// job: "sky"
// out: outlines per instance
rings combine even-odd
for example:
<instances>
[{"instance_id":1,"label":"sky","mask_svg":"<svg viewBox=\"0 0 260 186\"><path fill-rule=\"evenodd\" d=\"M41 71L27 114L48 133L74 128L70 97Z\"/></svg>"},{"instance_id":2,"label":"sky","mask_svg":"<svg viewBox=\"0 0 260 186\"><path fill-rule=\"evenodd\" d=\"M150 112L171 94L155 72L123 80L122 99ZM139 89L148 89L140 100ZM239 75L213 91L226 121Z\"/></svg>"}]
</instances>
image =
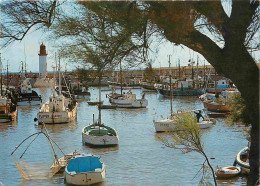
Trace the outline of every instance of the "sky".
<instances>
[{"instance_id":1,"label":"sky","mask_svg":"<svg viewBox=\"0 0 260 186\"><path fill-rule=\"evenodd\" d=\"M27 67L27 72L39 72L39 52L41 43L44 43L48 54L47 59L47 70L52 72L52 68L55 64L55 51L56 53L55 45L55 41L49 40L46 34L43 31L39 30L37 31L31 32L21 41L16 41L7 47L1 50L1 55L3 67L3 71L5 71L7 63L9 64L9 72L19 72L21 69L21 61L26 61ZM192 59L197 62L197 58L199 61L199 65L203 65L205 61L206 66L209 64L202 55L199 54L184 46L175 46L171 43L166 41L159 46L158 54L149 57L153 67L165 67L169 66L169 55L171 55L171 66L177 66L177 62L180 61L181 66L188 66L188 60ZM67 70L72 70L79 66L75 63L68 61L61 61L62 70L65 70L65 65ZM260 63L260 51L259 51L252 54L256 61ZM225 10L230 13L230 9ZM144 67L135 67L138 68L145 68ZM227 5L223 7L228 7Z\"/></svg>"},{"instance_id":2,"label":"sky","mask_svg":"<svg viewBox=\"0 0 260 186\"><path fill-rule=\"evenodd\" d=\"M26 61L27 67L28 72L32 71L33 72L39 72L39 55L40 46L43 42L45 44L48 56L47 57L47 70L52 72L52 66L55 65L55 42L47 40L45 34L40 31L36 31L28 34L23 41L16 41L6 48L1 51L2 55L2 62L4 70L6 69L7 61L9 65L9 72L19 72L21 69L21 61ZM204 57L199 54L188 49L189 48L178 47L169 42L164 42L159 48L157 56L150 56L150 59L152 62L153 67L164 67L169 66L169 60L168 55L171 55L171 66L177 66L177 63L180 59L181 66L187 66L189 58L194 58L194 60L197 60L197 55L199 55L199 64L203 65L204 61L208 64ZM67 70L71 70L76 68L77 64L66 61L67 62L61 61L62 67L64 71L67 63ZM143 67L137 67L138 69Z\"/></svg>"}]
</instances>

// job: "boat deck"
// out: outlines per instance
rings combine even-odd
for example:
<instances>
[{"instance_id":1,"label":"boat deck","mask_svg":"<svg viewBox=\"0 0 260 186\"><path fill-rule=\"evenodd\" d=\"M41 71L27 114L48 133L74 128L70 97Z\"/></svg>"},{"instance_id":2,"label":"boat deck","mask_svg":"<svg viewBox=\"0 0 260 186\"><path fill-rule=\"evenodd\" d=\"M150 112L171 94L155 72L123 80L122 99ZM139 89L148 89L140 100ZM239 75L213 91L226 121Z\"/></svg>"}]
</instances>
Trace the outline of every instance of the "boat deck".
<instances>
[{"instance_id":1,"label":"boat deck","mask_svg":"<svg viewBox=\"0 0 260 186\"><path fill-rule=\"evenodd\" d=\"M88 132L89 132L89 135L96 136L101 136L105 135L116 136L116 132L111 128L106 126L102 126L96 125L95 126L91 125L87 127L86 127L84 131L85 133Z\"/></svg>"}]
</instances>

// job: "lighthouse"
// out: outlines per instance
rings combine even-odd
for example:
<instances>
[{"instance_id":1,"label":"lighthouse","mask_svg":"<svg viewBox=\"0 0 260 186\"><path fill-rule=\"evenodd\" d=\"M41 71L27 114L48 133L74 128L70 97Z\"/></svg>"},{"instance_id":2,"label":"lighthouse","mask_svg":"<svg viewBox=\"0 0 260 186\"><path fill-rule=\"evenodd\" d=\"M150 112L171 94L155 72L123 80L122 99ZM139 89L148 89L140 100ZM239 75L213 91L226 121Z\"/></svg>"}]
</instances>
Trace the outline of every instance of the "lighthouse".
<instances>
[{"instance_id":1,"label":"lighthouse","mask_svg":"<svg viewBox=\"0 0 260 186\"><path fill-rule=\"evenodd\" d=\"M47 59L46 46L42 43L40 46L39 61L39 78L46 78L47 74Z\"/></svg>"}]
</instances>

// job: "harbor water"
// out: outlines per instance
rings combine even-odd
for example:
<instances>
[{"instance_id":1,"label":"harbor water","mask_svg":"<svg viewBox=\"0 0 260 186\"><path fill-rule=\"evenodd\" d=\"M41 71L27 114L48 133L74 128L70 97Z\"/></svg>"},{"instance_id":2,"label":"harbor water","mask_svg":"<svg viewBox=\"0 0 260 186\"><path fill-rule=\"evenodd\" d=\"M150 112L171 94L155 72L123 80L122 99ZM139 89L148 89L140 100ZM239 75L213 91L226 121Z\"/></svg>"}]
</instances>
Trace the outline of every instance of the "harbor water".
<instances>
[{"instance_id":1,"label":"harbor water","mask_svg":"<svg viewBox=\"0 0 260 186\"><path fill-rule=\"evenodd\" d=\"M89 106L87 101L79 101L77 120L68 124L45 125L48 131L50 136L59 146L65 154L76 150L79 152L94 154L101 157L101 161L105 163L107 167L107 172L105 181L96 185L198 185L202 176L200 170L204 160L201 154L194 152L184 154L179 150L165 147L163 143L158 139L163 136L169 134L159 133L155 133L153 122L155 118L159 119L164 118L170 115L170 100L161 97L155 93L146 93L146 99L148 99L148 107L141 109L128 109L102 110L102 121L103 123L116 129L119 135L119 144L117 147L101 148L92 148L82 144L82 140L81 131L83 127L93 122L93 113L96 120L98 117L98 110L97 106ZM39 135L36 140L32 143L24 154L23 154L30 142L34 137L22 146L14 153L15 157L11 156L11 153L20 142L33 133L40 132L42 127L33 121L39 110L39 106L31 107L18 107L18 118L17 122L7 123L0 124L0 139L1 143L0 152L1 157L0 162L1 167L0 174L0 185L6 185L10 186L21 185L66 185L62 174L58 174L48 180L47 174L51 165L54 160L54 155L47 139L43 135ZM202 130L202 140L204 145L204 149L210 160L214 168L232 165L236 155L247 143L243 126L231 126L227 124L225 119L217 119L216 124L211 128ZM204 108L202 102L196 97L173 97L173 108L175 112L180 109L185 110ZM246 178L242 177L238 177L230 180L218 180L218 185L246 185ZM20 161L25 173L31 176L32 179L27 180L22 177L14 161L14 157L17 162ZM90 88L91 96L91 101L98 101L98 88ZM50 93L51 89L36 89L46 101ZM107 91L102 91L102 99L105 105L109 103L106 97ZM137 98L141 98L143 90L135 89L131 91L137 94ZM214 184L213 179L206 179L207 182ZM62 157L62 154L56 147L57 154Z\"/></svg>"}]
</instances>

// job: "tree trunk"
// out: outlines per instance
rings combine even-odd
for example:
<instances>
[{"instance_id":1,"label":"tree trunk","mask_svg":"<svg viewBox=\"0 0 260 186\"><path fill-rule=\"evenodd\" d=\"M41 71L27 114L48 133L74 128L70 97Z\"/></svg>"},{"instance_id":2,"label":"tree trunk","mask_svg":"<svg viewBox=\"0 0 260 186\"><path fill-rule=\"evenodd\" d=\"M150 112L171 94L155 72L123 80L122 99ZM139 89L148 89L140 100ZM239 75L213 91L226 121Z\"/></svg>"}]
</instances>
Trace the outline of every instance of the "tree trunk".
<instances>
[{"instance_id":1,"label":"tree trunk","mask_svg":"<svg viewBox=\"0 0 260 186\"><path fill-rule=\"evenodd\" d=\"M259 69L253 59L248 52L244 46L244 45L240 46L236 43L228 45L222 50L222 56L218 59L217 59L213 66L217 71L219 73L224 73L225 77L230 78L237 87L246 103L247 107L250 111L249 115L252 129L251 130L251 145L249 158L250 168L250 173L248 181L248 185L255 185L259 177L259 104Z\"/></svg>"}]
</instances>

